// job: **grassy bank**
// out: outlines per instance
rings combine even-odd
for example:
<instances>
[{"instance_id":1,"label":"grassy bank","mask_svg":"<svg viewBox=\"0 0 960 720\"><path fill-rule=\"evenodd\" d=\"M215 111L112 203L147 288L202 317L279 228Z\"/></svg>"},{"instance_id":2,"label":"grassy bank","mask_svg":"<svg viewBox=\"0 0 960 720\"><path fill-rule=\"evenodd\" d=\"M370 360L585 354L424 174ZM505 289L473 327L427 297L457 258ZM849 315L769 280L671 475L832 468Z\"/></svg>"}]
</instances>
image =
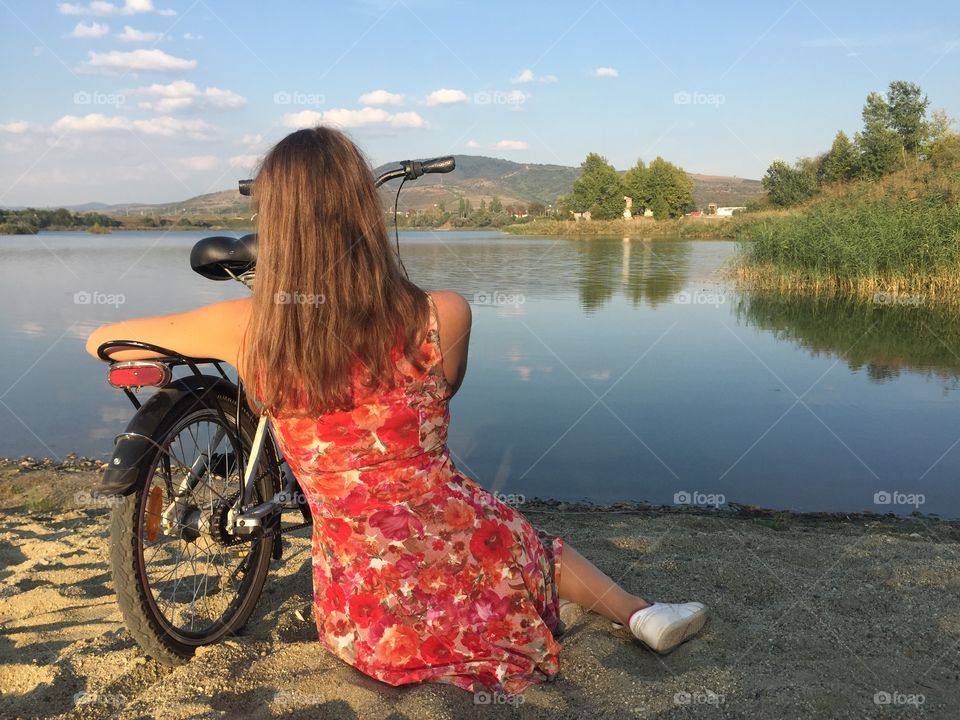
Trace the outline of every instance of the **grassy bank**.
<instances>
[{"instance_id":1,"label":"grassy bank","mask_svg":"<svg viewBox=\"0 0 960 720\"><path fill-rule=\"evenodd\" d=\"M570 220L538 219L531 222L506 226L502 229L508 233L520 235L534 235L577 238L581 239L599 237L706 239L733 238L732 221L725 218L685 218L666 220L644 219L631 219L576 221Z\"/></svg>"},{"instance_id":2,"label":"grassy bank","mask_svg":"<svg viewBox=\"0 0 960 720\"><path fill-rule=\"evenodd\" d=\"M871 298L880 293L893 298L912 298L916 301L960 301L960 172L957 167L936 167L929 163L922 163L874 182L832 186L804 205L791 210L743 216L732 227L738 239L747 240L736 274L740 280L751 287L831 294L838 293Z\"/></svg>"}]
</instances>

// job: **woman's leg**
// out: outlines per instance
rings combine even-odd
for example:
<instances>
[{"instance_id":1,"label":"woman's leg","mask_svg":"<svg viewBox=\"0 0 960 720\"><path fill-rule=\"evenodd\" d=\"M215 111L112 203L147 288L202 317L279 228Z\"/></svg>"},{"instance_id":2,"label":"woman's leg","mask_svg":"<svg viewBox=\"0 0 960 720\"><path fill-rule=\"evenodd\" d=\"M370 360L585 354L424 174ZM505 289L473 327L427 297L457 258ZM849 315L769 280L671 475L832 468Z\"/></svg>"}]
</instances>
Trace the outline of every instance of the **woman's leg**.
<instances>
[{"instance_id":1,"label":"woman's leg","mask_svg":"<svg viewBox=\"0 0 960 720\"><path fill-rule=\"evenodd\" d=\"M582 606L586 610L591 610L619 623L626 625L630 617L634 612L652 604L627 592L568 544L564 543L562 552L559 591L559 597Z\"/></svg>"}]
</instances>

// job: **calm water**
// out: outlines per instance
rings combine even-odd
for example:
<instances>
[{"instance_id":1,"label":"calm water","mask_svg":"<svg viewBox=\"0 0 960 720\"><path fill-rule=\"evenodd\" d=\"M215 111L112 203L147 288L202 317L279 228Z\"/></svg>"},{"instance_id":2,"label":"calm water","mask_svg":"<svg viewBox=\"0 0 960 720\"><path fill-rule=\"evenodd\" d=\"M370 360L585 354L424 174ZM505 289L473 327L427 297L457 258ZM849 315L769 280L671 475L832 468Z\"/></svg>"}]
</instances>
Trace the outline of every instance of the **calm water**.
<instances>
[{"instance_id":1,"label":"calm water","mask_svg":"<svg viewBox=\"0 0 960 720\"><path fill-rule=\"evenodd\" d=\"M400 238L410 276L427 288L455 288L474 302L474 325L468 378L452 406L451 446L460 467L489 487L506 493L604 501L627 499L657 502L725 500L800 510L914 510L960 517L960 394L960 317L926 307L790 300L774 296L739 296L723 285L717 270L737 253L735 244L720 241L564 240L507 237L495 232L407 233ZM203 232L90 234L75 233L0 238L0 455L62 456L71 451L105 458L133 410L123 396L106 385L104 367L83 353L83 338L97 324L134 316L170 312L245 294L240 284L209 282L189 271L188 250Z\"/></svg>"}]
</instances>

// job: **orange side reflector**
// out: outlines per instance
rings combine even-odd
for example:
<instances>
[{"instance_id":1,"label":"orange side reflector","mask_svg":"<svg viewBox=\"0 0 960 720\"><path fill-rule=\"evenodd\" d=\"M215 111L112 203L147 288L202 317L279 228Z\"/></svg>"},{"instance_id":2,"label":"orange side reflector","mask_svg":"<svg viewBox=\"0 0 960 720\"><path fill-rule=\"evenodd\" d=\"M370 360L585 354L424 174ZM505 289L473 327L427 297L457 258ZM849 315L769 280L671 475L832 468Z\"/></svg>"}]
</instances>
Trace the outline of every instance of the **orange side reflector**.
<instances>
[{"instance_id":1,"label":"orange side reflector","mask_svg":"<svg viewBox=\"0 0 960 720\"><path fill-rule=\"evenodd\" d=\"M162 513L163 493L162 488L158 486L154 486L150 491L147 501L145 519L147 540L151 543L156 542L159 536L161 517Z\"/></svg>"}]
</instances>

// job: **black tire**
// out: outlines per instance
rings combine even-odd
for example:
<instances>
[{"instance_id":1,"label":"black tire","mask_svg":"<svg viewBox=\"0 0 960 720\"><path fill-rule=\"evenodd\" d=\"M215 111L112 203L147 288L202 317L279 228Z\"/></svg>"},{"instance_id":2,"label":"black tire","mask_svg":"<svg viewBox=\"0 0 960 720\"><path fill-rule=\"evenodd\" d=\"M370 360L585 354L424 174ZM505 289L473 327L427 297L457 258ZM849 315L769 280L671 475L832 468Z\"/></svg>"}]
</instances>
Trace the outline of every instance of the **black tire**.
<instances>
[{"instance_id":1,"label":"black tire","mask_svg":"<svg viewBox=\"0 0 960 720\"><path fill-rule=\"evenodd\" d=\"M205 464L206 480L197 480L183 506L195 508L198 519L202 515L199 497L203 491L209 496L226 497L215 489L215 478L225 477L223 488L236 488L229 499L236 497L242 484L243 468L231 469L230 451L236 455L238 435L244 460L248 457L258 420L242 405L239 435L236 431L237 398L224 387L212 387L204 393L184 392L159 422L152 436L155 445L139 464L136 491L117 500L111 518L110 561L116 596L127 628L146 654L168 667L188 662L198 646L209 645L238 632L250 618L260 597L270 566L274 544L281 541L271 533L231 546L229 540L219 543L209 534L202 535L189 525L177 523L158 535L157 507L169 507L175 497L170 492L175 477L200 477L201 473L173 473L175 463L185 468L192 459L178 457L177 446L186 447L180 436L189 431L188 439L201 433L201 422L222 429L224 417L231 427L220 444L225 451L219 459ZM172 547L161 551L160 537L178 547L174 573L192 544L199 553L202 540L208 553L202 581L198 580L197 565L191 561L195 589L188 607L191 617L189 629L176 623L180 579L174 580L168 607L173 607L171 618L160 608L169 578L155 575L155 566L170 559ZM260 460L254 504L268 499L279 490L280 475L272 445L268 443ZM204 587L203 604L213 603L205 593L213 587L211 598L221 594L218 604L227 603L218 619L208 612L209 625L195 631L193 622L201 603L197 601L198 582ZM211 553L215 549L221 557L237 554L238 582L218 570L216 558L211 562L215 575L210 583ZM162 499L152 509L153 519L147 521L147 505L151 492ZM206 526L213 526L212 510ZM228 590L236 595L229 603Z\"/></svg>"}]
</instances>

